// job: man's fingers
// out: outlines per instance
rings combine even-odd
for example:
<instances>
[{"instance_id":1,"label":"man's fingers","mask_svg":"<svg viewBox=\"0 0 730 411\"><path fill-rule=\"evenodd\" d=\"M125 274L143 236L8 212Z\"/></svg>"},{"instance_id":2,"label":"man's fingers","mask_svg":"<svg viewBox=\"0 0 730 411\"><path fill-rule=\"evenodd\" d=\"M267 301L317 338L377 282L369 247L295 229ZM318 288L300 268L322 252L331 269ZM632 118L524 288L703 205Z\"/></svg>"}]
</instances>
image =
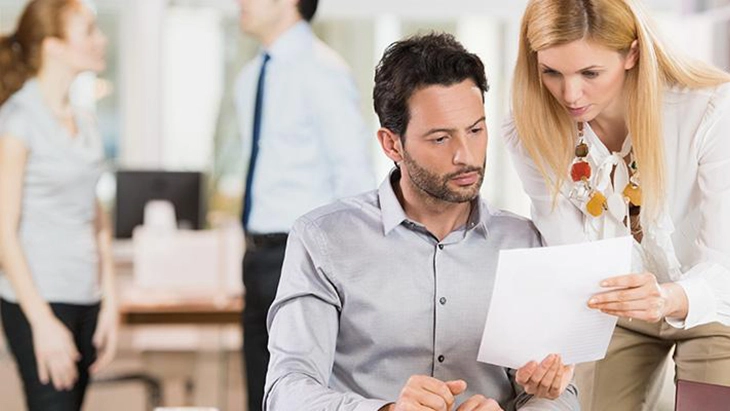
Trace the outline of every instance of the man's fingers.
<instances>
[{"instance_id":1,"label":"man's fingers","mask_svg":"<svg viewBox=\"0 0 730 411\"><path fill-rule=\"evenodd\" d=\"M563 380L566 373L569 367L567 366L563 366L561 363L557 373L547 393L547 398L554 399L558 398L562 392L563 388Z\"/></svg>"},{"instance_id":2,"label":"man's fingers","mask_svg":"<svg viewBox=\"0 0 730 411\"><path fill-rule=\"evenodd\" d=\"M449 409L454 405L455 401L454 395L452 393L447 384L441 381L434 378L429 378L424 380L422 384L422 388L427 391L434 394L444 401L445 406ZM430 404L422 404L428 406ZM438 407L433 409L439 409Z\"/></svg>"},{"instance_id":3,"label":"man's fingers","mask_svg":"<svg viewBox=\"0 0 730 411\"><path fill-rule=\"evenodd\" d=\"M536 389L538 385L548 371L553 365L555 361L555 355L551 354L546 357L540 364L530 378L529 383L534 385Z\"/></svg>"},{"instance_id":4,"label":"man's fingers","mask_svg":"<svg viewBox=\"0 0 730 411\"><path fill-rule=\"evenodd\" d=\"M515 375L515 379L518 384L523 385L527 384L538 366L537 362L533 361L530 361L522 367L518 369Z\"/></svg>"},{"instance_id":5,"label":"man's fingers","mask_svg":"<svg viewBox=\"0 0 730 411\"><path fill-rule=\"evenodd\" d=\"M425 376L417 375L410 378L401 392L398 403L418 409L417 405L427 407L432 410L443 411L451 411L455 401L454 397L446 383L430 376Z\"/></svg>"},{"instance_id":6,"label":"man's fingers","mask_svg":"<svg viewBox=\"0 0 730 411\"><path fill-rule=\"evenodd\" d=\"M490 398L486 398L481 395L476 395L471 397L460 406L457 411L502 411L502 409L499 405L495 400Z\"/></svg>"},{"instance_id":7,"label":"man's fingers","mask_svg":"<svg viewBox=\"0 0 730 411\"><path fill-rule=\"evenodd\" d=\"M447 381L446 384L453 396L457 396L465 391L467 387L467 383L465 381L461 380L456 380L452 381Z\"/></svg>"},{"instance_id":8,"label":"man's fingers","mask_svg":"<svg viewBox=\"0 0 730 411\"><path fill-rule=\"evenodd\" d=\"M552 386L557 374L559 370L562 365L558 358L554 358L551 365L543 376L542 380L536 381L538 384L538 391L537 395L540 397L546 397L551 386Z\"/></svg>"}]
</instances>

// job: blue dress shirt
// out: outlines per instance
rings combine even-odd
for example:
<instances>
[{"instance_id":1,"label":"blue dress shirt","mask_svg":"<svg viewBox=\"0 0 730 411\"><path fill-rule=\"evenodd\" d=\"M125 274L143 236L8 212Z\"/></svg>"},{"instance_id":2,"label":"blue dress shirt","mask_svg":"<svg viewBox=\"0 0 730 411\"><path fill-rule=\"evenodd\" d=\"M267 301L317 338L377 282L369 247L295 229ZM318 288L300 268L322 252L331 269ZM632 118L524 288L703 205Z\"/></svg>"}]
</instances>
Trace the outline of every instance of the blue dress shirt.
<instances>
[{"instance_id":1,"label":"blue dress shirt","mask_svg":"<svg viewBox=\"0 0 730 411\"><path fill-rule=\"evenodd\" d=\"M349 69L339 56L315 37L307 23L300 22L283 34L264 52L272 57L267 65L264 89L263 109L256 167L251 189L252 202L247 231L253 233L288 232L296 218L310 210L338 199L374 188L375 184L368 133L360 113L358 93ZM236 83L236 108L245 160L250 158L257 82L263 59L263 52L243 69Z\"/></svg>"}]
</instances>

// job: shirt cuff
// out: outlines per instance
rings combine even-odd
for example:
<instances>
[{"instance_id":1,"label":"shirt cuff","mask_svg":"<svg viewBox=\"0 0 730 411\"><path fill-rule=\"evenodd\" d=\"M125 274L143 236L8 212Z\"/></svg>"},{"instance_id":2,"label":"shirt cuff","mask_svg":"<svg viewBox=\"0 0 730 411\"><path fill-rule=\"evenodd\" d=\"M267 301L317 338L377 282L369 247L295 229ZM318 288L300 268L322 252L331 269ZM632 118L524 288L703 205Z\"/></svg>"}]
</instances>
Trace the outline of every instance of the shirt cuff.
<instances>
[{"instance_id":1,"label":"shirt cuff","mask_svg":"<svg viewBox=\"0 0 730 411\"><path fill-rule=\"evenodd\" d=\"M355 409L355 411L377 411L384 406L390 404L390 401L378 400L365 400L360 402Z\"/></svg>"},{"instance_id":2,"label":"shirt cuff","mask_svg":"<svg viewBox=\"0 0 730 411\"><path fill-rule=\"evenodd\" d=\"M716 319L717 310L715 298L714 294L705 279L699 276L691 276L675 282L684 289L688 299L688 312L687 317L683 320L667 318L665 320L670 326L680 329L687 329L695 326L712 322Z\"/></svg>"}]
</instances>

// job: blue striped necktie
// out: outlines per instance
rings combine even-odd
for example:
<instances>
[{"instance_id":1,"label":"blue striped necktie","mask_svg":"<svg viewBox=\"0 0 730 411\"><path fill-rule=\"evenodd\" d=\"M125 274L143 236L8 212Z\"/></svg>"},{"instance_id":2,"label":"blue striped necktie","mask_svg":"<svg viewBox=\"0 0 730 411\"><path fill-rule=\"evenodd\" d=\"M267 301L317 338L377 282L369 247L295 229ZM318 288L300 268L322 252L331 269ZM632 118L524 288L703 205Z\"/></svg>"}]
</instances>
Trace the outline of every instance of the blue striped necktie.
<instances>
[{"instance_id":1,"label":"blue striped necktie","mask_svg":"<svg viewBox=\"0 0 730 411\"><path fill-rule=\"evenodd\" d=\"M270 59L270 55L266 53L263 56L263 61L258 80L255 103L253 128L250 159L246 178L246 182L243 203L243 210L242 221L244 229L247 229L252 205L252 193L253 179L258 153L262 117L265 77L267 64Z\"/></svg>"}]
</instances>

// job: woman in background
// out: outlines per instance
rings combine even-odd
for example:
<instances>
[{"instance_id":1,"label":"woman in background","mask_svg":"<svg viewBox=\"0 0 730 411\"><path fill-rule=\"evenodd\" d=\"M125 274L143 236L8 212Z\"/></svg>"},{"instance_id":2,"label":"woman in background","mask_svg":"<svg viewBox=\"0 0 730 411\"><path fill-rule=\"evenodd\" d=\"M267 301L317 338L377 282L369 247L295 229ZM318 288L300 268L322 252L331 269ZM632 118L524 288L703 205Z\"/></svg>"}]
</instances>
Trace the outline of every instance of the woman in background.
<instances>
[{"instance_id":1,"label":"woman in background","mask_svg":"<svg viewBox=\"0 0 730 411\"><path fill-rule=\"evenodd\" d=\"M0 211L0 253L2 260L0 275L0 312L5 335L20 372L29 410L80 410L89 376L110 361L115 354L117 334L117 314L114 294L110 226L95 197L95 188L103 166L102 146L93 117L73 108L69 100L69 88L78 74L85 71L99 72L105 68L104 55L106 40L98 28L92 11L80 0L35 0L27 4L14 34L0 39Z\"/></svg>"},{"instance_id":2,"label":"woman in background","mask_svg":"<svg viewBox=\"0 0 730 411\"><path fill-rule=\"evenodd\" d=\"M589 306L620 318L605 359L596 363L594 369L578 369L577 381L585 410L639 410L646 400L652 380L657 378L668 354L673 347L677 378L730 386L730 168L730 76L718 69L681 58L662 45L638 0L530 0L523 17L512 99L513 120L506 124L505 135L526 192L531 198L533 219L549 246L630 235L634 238L633 274L619 273L600 284L608 290L590 298Z\"/></svg>"}]
</instances>

